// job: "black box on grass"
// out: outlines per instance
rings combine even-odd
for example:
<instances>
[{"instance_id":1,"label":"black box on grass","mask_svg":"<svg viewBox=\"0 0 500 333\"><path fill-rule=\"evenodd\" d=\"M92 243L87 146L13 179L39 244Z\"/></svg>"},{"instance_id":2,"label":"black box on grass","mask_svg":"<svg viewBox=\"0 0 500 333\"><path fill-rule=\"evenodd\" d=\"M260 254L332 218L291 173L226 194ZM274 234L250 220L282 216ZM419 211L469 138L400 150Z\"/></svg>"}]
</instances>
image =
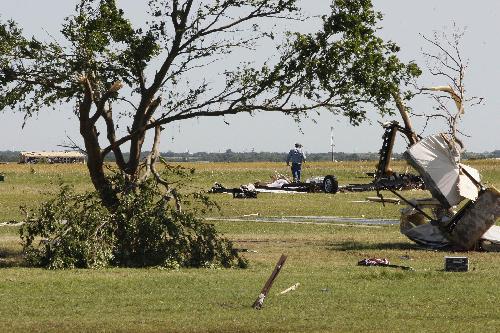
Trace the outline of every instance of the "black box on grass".
<instances>
[{"instance_id":1,"label":"black box on grass","mask_svg":"<svg viewBox=\"0 0 500 333\"><path fill-rule=\"evenodd\" d=\"M462 272L467 272L469 267L468 261L468 257L451 257L447 256L446 258L445 256L445 271Z\"/></svg>"}]
</instances>

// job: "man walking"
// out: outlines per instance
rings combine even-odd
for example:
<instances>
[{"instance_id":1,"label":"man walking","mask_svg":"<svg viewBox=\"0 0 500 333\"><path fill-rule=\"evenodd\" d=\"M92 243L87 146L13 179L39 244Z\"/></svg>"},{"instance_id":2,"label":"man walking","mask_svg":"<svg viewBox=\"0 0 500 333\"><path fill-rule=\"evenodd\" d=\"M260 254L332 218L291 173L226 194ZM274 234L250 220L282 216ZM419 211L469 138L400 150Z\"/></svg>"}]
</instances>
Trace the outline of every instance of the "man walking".
<instances>
[{"instance_id":1,"label":"man walking","mask_svg":"<svg viewBox=\"0 0 500 333\"><path fill-rule=\"evenodd\" d=\"M295 148L290 150L289 154L288 154L286 162L288 166L290 166L290 162L292 163L291 168L293 178L293 182L300 182L301 175L301 171L302 163L304 163L306 159L305 155L302 151L302 146L300 143L296 143Z\"/></svg>"}]
</instances>

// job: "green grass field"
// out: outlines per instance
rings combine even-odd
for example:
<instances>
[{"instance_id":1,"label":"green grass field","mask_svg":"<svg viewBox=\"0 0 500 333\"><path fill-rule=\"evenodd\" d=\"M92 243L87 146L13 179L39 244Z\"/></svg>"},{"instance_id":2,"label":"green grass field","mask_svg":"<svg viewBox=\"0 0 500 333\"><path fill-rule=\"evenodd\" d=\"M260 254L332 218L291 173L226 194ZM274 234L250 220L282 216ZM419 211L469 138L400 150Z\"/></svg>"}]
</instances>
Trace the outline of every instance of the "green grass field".
<instances>
[{"instance_id":1,"label":"green grass field","mask_svg":"<svg viewBox=\"0 0 500 333\"><path fill-rule=\"evenodd\" d=\"M21 249L16 227L0 227L0 332L59 332L63 331L134 332L300 332L497 332L500 327L500 253L456 253L429 251L419 248L400 233L398 226L364 225L337 223L230 222L225 220L255 213L262 217L309 216L335 216L398 219L401 206L358 202L376 193L315 194L259 194L258 198L241 200L223 194L211 195L221 206L221 211L213 211L207 216L225 236L234 241L236 248L246 249L245 255L250 261L250 268L222 270L198 269L165 270L157 269L114 269L53 271L23 267ZM0 182L0 221L22 221L19 205L34 207L56 189L60 180L72 184L79 190L91 189L85 166L0 164L0 173L5 173L5 182ZM274 163L187 164L197 168L191 187L208 190L215 181L231 187L269 178L275 172L288 173L286 166ZM363 173L374 169L374 163L310 163L304 169L305 177L335 173L341 184L368 182ZM288 258L261 310L253 310L251 306L282 253L288 254ZM468 163L480 170L485 183L500 188L500 161L482 160ZM464 255L469 257L470 271L466 273L443 272L444 255ZM386 257L393 263L412 266L415 271L407 271L391 268L356 266L357 261L367 257ZM402 194L408 198L429 196L425 191L407 191ZM277 293L299 282L298 289L283 295ZM405 170L403 163L396 163L395 169Z\"/></svg>"}]
</instances>

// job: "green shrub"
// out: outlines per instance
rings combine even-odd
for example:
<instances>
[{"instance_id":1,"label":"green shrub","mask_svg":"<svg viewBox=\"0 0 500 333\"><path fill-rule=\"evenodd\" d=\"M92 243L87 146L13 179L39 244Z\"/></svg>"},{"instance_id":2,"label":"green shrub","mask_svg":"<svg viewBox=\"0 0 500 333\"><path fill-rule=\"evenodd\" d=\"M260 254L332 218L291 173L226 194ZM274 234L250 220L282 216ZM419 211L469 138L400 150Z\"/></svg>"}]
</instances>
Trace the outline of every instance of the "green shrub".
<instances>
[{"instance_id":1,"label":"green shrub","mask_svg":"<svg viewBox=\"0 0 500 333\"><path fill-rule=\"evenodd\" d=\"M22 242L27 261L29 265L54 269L61 268L97 268L111 265L133 267L158 266L170 268L187 267L246 267L247 261L238 255L231 242L219 236L213 225L205 223L195 215L201 210L193 209L180 212L173 207L171 198L165 195L155 181L149 180L130 190L121 193L118 206L111 212L104 207L96 192L75 194L69 186L61 186L60 192L53 198L43 203L38 209L27 212L28 219L20 232ZM186 202L201 201L207 204L206 197L198 195L182 198ZM119 176L114 182L118 183L123 181ZM176 199L182 200L179 194Z\"/></svg>"},{"instance_id":2,"label":"green shrub","mask_svg":"<svg viewBox=\"0 0 500 333\"><path fill-rule=\"evenodd\" d=\"M123 236L118 236L115 245L115 264L129 266L197 267L246 267L246 261L238 255L231 242L218 236L213 225L205 223L195 215L199 210L183 212L178 212L170 203L153 180L141 184L138 188L124 196L113 217L115 225L124 225Z\"/></svg>"},{"instance_id":3,"label":"green shrub","mask_svg":"<svg viewBox=\"0 0 500 333\"><path fill-rule=\"evenodd\" d=\"M59 194L40 205L39 210L28 212L29 218L20 230L21 238L28 265L39 266L55 269L60 268L73 268L77 267L94 268L107 266L114 256L113 245L115 241L109 212L100 204L100 200L95 193L87 193L82 195L74 194L71 187L67 186L61 186Z\"/></svg>"}]
</instances>

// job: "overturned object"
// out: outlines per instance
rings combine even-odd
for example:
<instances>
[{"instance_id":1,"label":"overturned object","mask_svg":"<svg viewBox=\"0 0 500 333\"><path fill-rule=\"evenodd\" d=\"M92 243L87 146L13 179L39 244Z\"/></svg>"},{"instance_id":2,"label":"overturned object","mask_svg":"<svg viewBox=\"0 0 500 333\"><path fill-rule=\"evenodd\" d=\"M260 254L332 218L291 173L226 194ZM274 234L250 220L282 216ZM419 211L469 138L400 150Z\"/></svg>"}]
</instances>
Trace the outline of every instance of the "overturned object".
<instances>
[{"instance_id":1,"label":"overturned object","mask_svg":"<svg viewBox=\"0 0 500 333\"><path fill-rule=\"evenodd\" d=\"M433 248L441 248L450 246L459 250L471 250L480 248L480 240L487 240L500 245L500 233L496 232L495 222L500 216L500 192L494 188L484 188L480 181L479 171L460 163L460 149L447 134L439 134L423 139L411 147L405 152L405 156L408 161L420 174L433 197L439 204L432 203L435 217L430 221L426 221L422 208L417 201L408 201L411 207L402 210L401 223L401 232L416 243ZM457 214L452 214L452 208L466 199L470 199Z\"/></svg>"},{"instance_id":2,"label":"overturned object","mask_svg":"<svg viewBox=\"0 0 500 333\"><path fill-rule=\"evenodd\" d=\"M471 200L475 200L478 194L478 190L475 184L480 182L479 171L460 163L460 147L455 144L447 134L438 134L423 139L408 149L404 155L406 159L419 173L423 179L426 187L437 200L439 200L444 208L449 208L456 205L466 198ZM473 179L466 175L467 172Z\"/></svg>"}]
</instances>

